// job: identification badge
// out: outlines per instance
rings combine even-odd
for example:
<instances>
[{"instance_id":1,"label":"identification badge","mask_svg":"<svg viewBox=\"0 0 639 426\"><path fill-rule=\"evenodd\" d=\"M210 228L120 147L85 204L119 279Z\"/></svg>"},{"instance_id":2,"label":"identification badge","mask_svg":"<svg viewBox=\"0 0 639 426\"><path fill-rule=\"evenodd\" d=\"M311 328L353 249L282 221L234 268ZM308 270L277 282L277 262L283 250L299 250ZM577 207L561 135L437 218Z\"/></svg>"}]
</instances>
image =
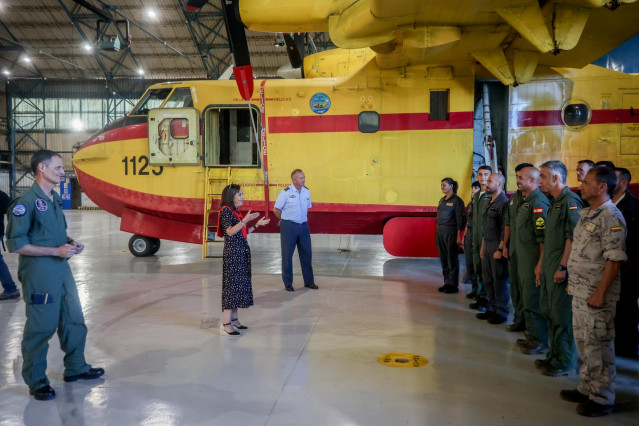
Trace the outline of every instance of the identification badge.
<instances>
[{"instance_id":1,"label":"identification badge","mask_svg":"<svg viewBox=\"0 0 639 426\"><path fill-rule=\"evenodd\" d=\"M26 208L25 206L21 204L18 204L13 207L12 212L13 215L18 217L24 215L26 212Z\"/></svg>"},{"instance_id":2,"label":"identification badge","mask_svg":"<svg viewBox=\"0 0 639 426\"><path fill-rule=\"evenodd\" d=\"M585 227L586 231L591 232L591 233L595 231L597 227L598 226L591 222L590 222L585 225Z\"/></svg>"},{"instance_id":3,"label":"identification badge","mask_svg":"<svg viewBox=\"0 0 639 426\"><path fill-rule=\"evenodd\" d=\"M41 199L36 199L35 204L36 208L40 211L44 212L47 211L48 207L48 206L45 200Z\"/></svg>"},{"instance_id":4,"label":"identification badge","mask_svg":"<svg viewBox=\"0 0 639 426\"><path fill-rule=\"evenodd\" d=\"M452 208L453 204L454 203L450 202L445 204L447 205L445 206L451 206Z\"/></svg>"}]
</instances>

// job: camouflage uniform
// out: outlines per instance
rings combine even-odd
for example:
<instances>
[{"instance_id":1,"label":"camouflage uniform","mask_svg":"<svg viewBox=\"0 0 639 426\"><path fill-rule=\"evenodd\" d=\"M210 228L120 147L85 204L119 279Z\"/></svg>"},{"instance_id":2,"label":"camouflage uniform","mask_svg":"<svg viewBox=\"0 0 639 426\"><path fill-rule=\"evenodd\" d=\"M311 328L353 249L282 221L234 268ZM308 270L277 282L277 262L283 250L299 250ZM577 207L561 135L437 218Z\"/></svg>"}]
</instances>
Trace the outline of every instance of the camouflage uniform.
<instances>
[{"instance_id":1,"label":"camouflage uniform","mask_svg":"<svg viewBox=\"0 0 639 426\"><path fill-rule=\"evenodd\" d=\"M483 232L483 216L486 209L491 200L491 195L486 192L477 192L473 198L473 211L472 215L473 221L473 233L472 237L473 243L473 267L478 280L477 289L477 293L481 299L486 297L486 295L483 287L482 272L482 266L480 254Z\"/></svg>"},{"instance_id":2,"label":"camouflage uniform","mask_svg":"<svg viewBox=\"0 0 639 426\"><path fill-rule=\"evenodd\" d=\"M513 324L524 324L524 310L521 285L518 277L517 256L515 240L516 236L516 215L523 197L520 190L518 190L511 195L507 212L505 219L505 226L510 226L509 264L510 290L510 295L514 310L514 317Z\"/></svg>"},{"instance_id":3,"label":"camouflage uniform","mask_svg":"<svg viewBox=\"0 0 639 426\"><path fill-rule=\"evenodd\" d=\"M540 307L548 323L550 350L546 358L552 368L559 370L574 370L576 366L576 351L572 327L572 297L566 293L566 283L554 283L554 277L559 267L565 248L566 240L573 239L573 231L579 219L579 211L582 207L581 199L566 186L557 198L553 199L547 215L542 264L540 294Z\"/></svg>"},{"instance_id":4,"label":"camouflage uniform","mask_svg":"<svg viewBox=\"0 0 639 426\"><path fill-rule=\"evenodd\" d=\"M583 361L580 380L577 390L581 393L589 396L590 400L603 405L613 405L615 400L614 383L616 374L614 346L614 318L616 302L619 298L620 286L620 279L618 274L605 295L603 305L599 308L591 308L587 306L587 299L594 293L600 282L607 261L623 262L627 258L625 250L626 223L620 212L609 199L597 209L585 208L579 212L581 217L574 230L574 239L568 265L568 293L572 295L573 327L577 349Z\"/></svg>"}]
</instances>

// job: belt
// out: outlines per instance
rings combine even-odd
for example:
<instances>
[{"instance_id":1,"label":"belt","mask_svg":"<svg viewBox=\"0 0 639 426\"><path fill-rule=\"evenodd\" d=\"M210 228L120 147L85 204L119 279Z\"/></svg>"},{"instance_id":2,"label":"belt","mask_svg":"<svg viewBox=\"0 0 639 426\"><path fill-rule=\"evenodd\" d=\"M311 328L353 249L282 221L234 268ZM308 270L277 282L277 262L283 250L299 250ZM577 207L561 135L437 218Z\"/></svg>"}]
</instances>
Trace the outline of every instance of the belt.
<instances>
[{"instance_id":1,"label":"belt","mask_svg":"<svg viewBox=\"0 0 639 426\"><path fill-rule=\"evenodd\" d=\"M284 221L299 225L305 224L307 222L297 222L285 219L282 219L282 221Z\"/></svg>"}]
</instances>

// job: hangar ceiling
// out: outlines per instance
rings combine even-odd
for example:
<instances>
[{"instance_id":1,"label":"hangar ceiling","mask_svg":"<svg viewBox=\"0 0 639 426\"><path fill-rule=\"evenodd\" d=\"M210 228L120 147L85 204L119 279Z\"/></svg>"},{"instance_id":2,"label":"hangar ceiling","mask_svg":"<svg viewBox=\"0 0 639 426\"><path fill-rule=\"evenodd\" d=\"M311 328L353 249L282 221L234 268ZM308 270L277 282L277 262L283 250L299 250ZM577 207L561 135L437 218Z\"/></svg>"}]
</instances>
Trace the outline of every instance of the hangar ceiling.
<instances>
[{"instance_id":1,"label":"hangar ceiling","mask_svg":"<svg viewBox=\"0 0 639 426\"><path fill-rule=\"evenodd\" d=\"M187 12L185 8L186 0L157 0L146 2L130 0L0 0L0 78L49 78L114 79L121 78L172 79L216 78L233 63L221 11L220 0L211 0L198 12ZM275 77L279 67L289 62L281 35L246 30L253 71L256 77ZM319 50L327 47L327 35L323 33L311 33Z\"/></svg>"}]
</instances>

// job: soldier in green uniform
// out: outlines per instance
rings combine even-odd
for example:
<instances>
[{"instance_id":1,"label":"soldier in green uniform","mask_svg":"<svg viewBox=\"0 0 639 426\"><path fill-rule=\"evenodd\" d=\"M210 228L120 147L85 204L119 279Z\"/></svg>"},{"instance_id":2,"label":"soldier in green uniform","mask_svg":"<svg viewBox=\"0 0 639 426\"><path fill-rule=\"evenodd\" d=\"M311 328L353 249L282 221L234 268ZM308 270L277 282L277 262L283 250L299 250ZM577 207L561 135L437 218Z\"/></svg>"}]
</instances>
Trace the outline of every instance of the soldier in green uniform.
<instances>
[{"instance_id":1,"label":"soldier in green uniform","mask_svg":"<svg viewBox=\"0 0 639 426\"><path fill-rule=\"evenodd\" d=\"M473 245L473 266L478 281L477 288L472 291L476 293L477 301L470 304L470 309L477 309L483 312L486 311L488 304L485 292L483 288L481 259L480 255L481 245L483 234L483 215L491 199L491 195L486 192L486 186L488 177L492 174L492 168L487 165L479 166L477 177L482 189L473 198L473 211L472 215L473 223L472 235Z\"/></svg>"},{"instance_id":2,"label":"soldier in green uniform","mask_svg":"<svg viewBox=\"0 0 639 426\"><path fill-rule=\"evenodd\" d=\"M525 331L524 309L521 294L521 286L518 277L515 237L516 225L515 226L516 215L523 197L519 187L516 192L511 195L505 220L504 239L503 256L509 260L510 296L514 310L514 322L506 327L507 331L512 332L516 332ZM516 175L521 173L521 169L534 166L529 163L522 163L516 166L515 171ZM514 243L510 244L511 240Z\"/></svg>"},{"instance_id":3,"label":"soldier in green uniform","mask_svg":"<svg viewBox=\"0 0 639 426\"><path fill-rule=\"evenodd\" d=\"M566 292L567 278L567 264L572 245L573 231L579 219L578 211L582 208L581 199L566 186L567 167L559 161L548 161L540 167L540 189L553 198L547 215L542 262L540 294L540 307L547 321L550 346L550 350L545 359L535 361L536 366L541 369L542 374L555 377L576 374L576 349L572 326L572 297Z\"/></svg>"},{"instance_id":4,"label":"soldier in green uniform","mask_svg":"<svg viewBox=\"0 0 639 426\"><path fill-rule=\"evenodd\" d=\"M46 375L48 342L57 329L61 348L65 352L64 363L65 367L64 380L70 382L80 379L94 379L104 375L104 369L94 368L85 362L84 351L87 331L77 290L68 262L73 255L82 253L84 245L67 237L66 222L62 209L61 197L53 189L65 176L62 159L57 153L42 149L34 154L31 161L31 168L35 177L35 183L22 197L13 203L8 216L7 243L9 250L20 254L18 274L26 307L26 322L21 346L23 359L22 377L37 401L55 399L55 392L50 386Z\"/></svg>"},{"instance_id":5,"label":"soldier in green uniform","mask_svg":"<svg viewBox=\"0 0 639 426\"><path fill-rule=\"evenodd\" d=\"M466 295L467 298L472 299L476 297L476 290L478 283L478 279L473 266L472 247L472 231L473 227L472 210L473 203L472 199L475 194L479 192L481 187L478 181L474 181L471 186L471 200L466 207L466 214L467 220L466 229L464 233L464 248L467 277L469 282L471 283L472 291Z\"/></svg>"},{"instance_id":6,"label":"soldier in green uniform","mask_svg":"<svg viewBox=\"0 0 639 426\"><path fill-rule=\"evenodd\" d=\"M526 339L519 339L518 343L521 347L522 352L529 354L538 354L544 352L547 348L548 331L546 321L542 314L539 303L539 284L540 262L543 251L543 245L546 216L549 204L547 197L539 190L539 172L535 167L523 168L518 178L518 185L522 192L523 197L516 218L516 238L517 266L522 293L527 334Z\"/></svg>"}]
</instances>

